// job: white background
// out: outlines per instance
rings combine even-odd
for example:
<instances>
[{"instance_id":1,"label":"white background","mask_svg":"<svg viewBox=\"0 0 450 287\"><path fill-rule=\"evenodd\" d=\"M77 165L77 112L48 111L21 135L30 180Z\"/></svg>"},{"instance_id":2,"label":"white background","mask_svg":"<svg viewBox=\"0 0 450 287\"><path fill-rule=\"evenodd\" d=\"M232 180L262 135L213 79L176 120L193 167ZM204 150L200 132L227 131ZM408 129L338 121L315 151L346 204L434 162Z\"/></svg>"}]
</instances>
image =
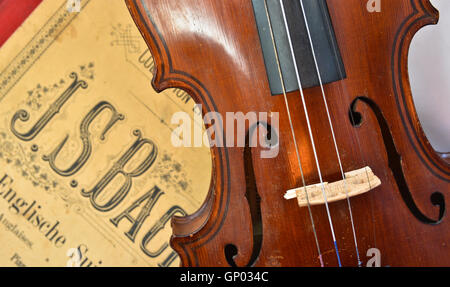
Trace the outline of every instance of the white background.
<instances>
[{"instance_id":1,"label":"white background","mask_svg":"<svg viewBox=\"0 0 450 287\"><path fill-rule=\"evenodd\" d=\"M440 19L438 25L427 26L421 29L414 37L410 48L409 57L409 71L410 79L414 101L422 126L431 144L437 151L444 152L450 152L450 0L432 0L431 3L440 11Z\"/></svg>"}]
</instances>

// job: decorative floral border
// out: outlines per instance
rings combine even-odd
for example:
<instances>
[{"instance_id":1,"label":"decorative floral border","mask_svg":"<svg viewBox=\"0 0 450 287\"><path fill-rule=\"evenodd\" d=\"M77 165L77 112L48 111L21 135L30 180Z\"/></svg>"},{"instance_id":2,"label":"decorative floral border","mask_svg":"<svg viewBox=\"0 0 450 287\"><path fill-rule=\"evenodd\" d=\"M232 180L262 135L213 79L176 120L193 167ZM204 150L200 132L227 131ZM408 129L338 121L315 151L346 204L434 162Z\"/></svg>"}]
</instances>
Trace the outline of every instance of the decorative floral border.
<instances>
[{"instance_id":1,"label":"decorative floral border","mask_svg":"<svg viewBox=\"0 0 450 287\"><path fill-rule=\"evenodd\" d=\"M64 2L59 8L38 32L0 74L0 102L26 73L33 65L40 56L53 44L55 40L68 26L78 15L78 13L71 13L67 11L66 5L66 1L62 1ZM86 6L91 0L85 0L83 6Z\"/></svg>"}]
</instances>

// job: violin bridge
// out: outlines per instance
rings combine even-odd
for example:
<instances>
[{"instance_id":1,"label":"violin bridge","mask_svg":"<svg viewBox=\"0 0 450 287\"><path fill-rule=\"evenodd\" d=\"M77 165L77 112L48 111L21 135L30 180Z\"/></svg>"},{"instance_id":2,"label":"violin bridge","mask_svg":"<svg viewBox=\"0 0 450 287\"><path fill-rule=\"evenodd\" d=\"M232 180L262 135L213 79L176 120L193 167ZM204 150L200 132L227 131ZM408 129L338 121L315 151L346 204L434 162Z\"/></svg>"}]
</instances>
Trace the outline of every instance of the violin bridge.
<instances>
[{"instance_id":1,"label":"violin bridge","mask_svg":"<svg viewBox=\"0 0 450 287\"><path fill-rule=\"evenodd\" d=\"M333 183L324 182L323 185L327 198L327 202L329 203L346 199L348 194L349 198L365 193L379 186L381 183L380 179L374 174L370 167L365 167L363 168L345 173L345 180L341 180ZM322 184L317 184L306 186L306 189L310 205L316 205L325 204L325 200L322 191ZM308 205L305 191L305 187L288 190L283 197L288 200L290 199L297 198L299 206L303 207Z\"/></svg>"}]
</instances>

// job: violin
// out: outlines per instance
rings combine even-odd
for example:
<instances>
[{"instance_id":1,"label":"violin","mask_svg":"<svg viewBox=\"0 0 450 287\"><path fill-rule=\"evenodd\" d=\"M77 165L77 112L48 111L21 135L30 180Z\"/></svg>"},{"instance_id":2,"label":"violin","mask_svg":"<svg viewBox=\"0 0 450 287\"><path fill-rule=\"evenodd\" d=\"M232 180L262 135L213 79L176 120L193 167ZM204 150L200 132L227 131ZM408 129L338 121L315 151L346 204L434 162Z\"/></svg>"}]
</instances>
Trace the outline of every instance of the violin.
<instances>
[{"instance_id":1,"label":"violin","mask_svg":"<svg viewBox=\"0 0 450 287\"><path fill-rule=\"evenodd\" d=\"M402 0L388 1L364 0L126 0L127 5L155 60L156 68L152 84L157 92L170 88L184 89L201 106L211 145L213 168L209 193L200 209L190 216L172 218L173 235L170 243L180 257L182 266L367 266L378 260L377 266L450 266L450 218L445 214L450 197L450 163L433 149L422 130L414 104L408 76L408 50L415 33L426 25L438 23L438 11L426 0ZM239 115L245 124L239 128Z\"/></svg>"}]
</instances>

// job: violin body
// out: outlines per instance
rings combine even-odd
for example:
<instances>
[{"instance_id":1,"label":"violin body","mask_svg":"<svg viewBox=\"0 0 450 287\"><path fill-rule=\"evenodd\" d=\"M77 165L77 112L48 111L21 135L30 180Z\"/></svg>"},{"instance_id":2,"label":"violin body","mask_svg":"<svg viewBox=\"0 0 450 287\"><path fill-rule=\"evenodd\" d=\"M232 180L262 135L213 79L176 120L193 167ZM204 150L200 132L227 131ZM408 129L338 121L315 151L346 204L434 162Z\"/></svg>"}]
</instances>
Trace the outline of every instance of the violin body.
<instances>
[{"instance_id":1,"label":"violin body","mask_svg":"<svg viewBox=\"0 0 450 287\"><path fill-rule=\"evenodd\" d=\"M177 87L187 91L197 103L202 104L204 114L214 111L224 115L228 112L279 112L279 154L273 158L260 158L257 146L249 154L246 147L211 147L213 169L209 193L203 205L197 212L186 217L176 217L172 219L173 235L171 243L179 255L183 266L320 266L308 208L300 208L295 200L286 200L282 197L287 190L303 186L283 95L271 95L251 0L126 0L127 5L155 59L156 69L152 84L156 91ZM350 199L361 262L365 264L370 258L367 253L370 248L380 249L382 266L450 266L450 220L444 211L450 202L450 164L435 152L425 136L416 113L409 83L407 61L409 45L415 33L423 26L438 23L438 13L427 0L406 0L384 1L381 13L369 13L364 0L328 0L327 4L346 72L345 79L323 85L343 166L345 172L369 166L381 181L381 185L367 193ZM320 87L304 89L305 97L323 179L328 182L339 180L340 170ZM287 94L306 184L317 184L319 178L302 102L298 90ZM353 266L358 265L347 200L328 204L342 265ZM310 207L325 266L337 266L338 262L325 206L320 205ZM256 202L248 199L249 190L260 197Z\"/></svg>"}]
</instances>

